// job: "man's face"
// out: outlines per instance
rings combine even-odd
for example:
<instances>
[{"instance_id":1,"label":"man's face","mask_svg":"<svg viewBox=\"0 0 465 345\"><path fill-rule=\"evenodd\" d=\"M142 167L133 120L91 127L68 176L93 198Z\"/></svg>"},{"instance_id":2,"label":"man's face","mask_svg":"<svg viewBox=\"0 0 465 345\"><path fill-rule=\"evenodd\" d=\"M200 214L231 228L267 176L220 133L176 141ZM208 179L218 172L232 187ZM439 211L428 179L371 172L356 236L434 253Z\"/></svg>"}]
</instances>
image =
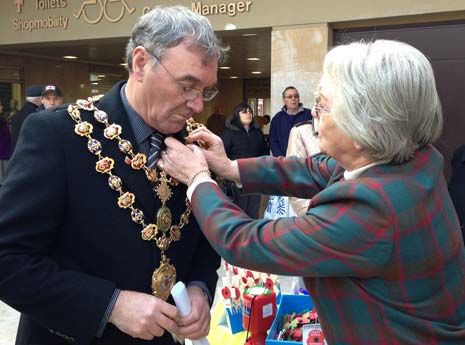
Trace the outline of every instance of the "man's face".
<instances>
[{"instance_id":1,"label":"man's face","mask_svg":"<svg viewBox=\"0 0 465 345\"><path fill-rule=\"evenodd\" d=\"M162 57L161 62L152 67L154 57L144 47L136 48L134 55L133 75L129 78L137 79L138 90L133 99L135 100L133 106L147 124L164 134L176 133L183 128L186 120L203 111L203 100L201 95L191 100L186 100L181 92L183 87L193 88L204 91L214 86L217 81L217 60L213 58L205 65L203 61L203 55L200 51L188 49L184 43L175 47L167 49Z\"/></svg>"},{"instance_id":2,"label":"man's face","mask_svg":"<svg viewBox=\"0 0 465 345\"><path fill-rule=\"evenodd\" d=\"M61 105L63 101L62 102L62 97L58 96L55 92L47 92L41 97L41 101L45 108L46 109L50 108L51 107Z\"/></svg>"},{"instance_id":3,"label":"man's face","mask_svg":"<svg viewBox=\"0 0 465 345\"><path fill-rule=\"evenodd\" d=\"M283 99L283 101L289 111L296 111L299 107L300 98L299 94L297 90L292 88L287 90L286 89Z\"/></svg>"}]
</instances>

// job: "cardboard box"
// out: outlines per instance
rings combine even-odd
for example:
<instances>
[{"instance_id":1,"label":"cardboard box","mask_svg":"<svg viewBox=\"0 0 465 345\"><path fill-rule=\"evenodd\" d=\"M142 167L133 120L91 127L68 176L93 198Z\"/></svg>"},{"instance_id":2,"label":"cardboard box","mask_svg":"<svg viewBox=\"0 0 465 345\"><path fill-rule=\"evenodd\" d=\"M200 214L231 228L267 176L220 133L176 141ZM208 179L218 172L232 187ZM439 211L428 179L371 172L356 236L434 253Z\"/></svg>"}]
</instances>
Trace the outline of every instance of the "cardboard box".
<instances>
[{"instance_id":1,"label":"cardboard box","mask_svg":"<svg viewBox=\"0 0 465 345\"><path fill-rule=\"evenodd\" d=\"M267 337L266 340L266 345L293 345L302 344L302 342L285 341L281 340L276 340L277 335L282 327L282 319L285 314L289 314L293 312L300 313L304 311L313 309L313 303L309 295L304 295L282 294L281 298L281 302L277 310L277 314L273 322Z\"/></svg>"}]
</instances>

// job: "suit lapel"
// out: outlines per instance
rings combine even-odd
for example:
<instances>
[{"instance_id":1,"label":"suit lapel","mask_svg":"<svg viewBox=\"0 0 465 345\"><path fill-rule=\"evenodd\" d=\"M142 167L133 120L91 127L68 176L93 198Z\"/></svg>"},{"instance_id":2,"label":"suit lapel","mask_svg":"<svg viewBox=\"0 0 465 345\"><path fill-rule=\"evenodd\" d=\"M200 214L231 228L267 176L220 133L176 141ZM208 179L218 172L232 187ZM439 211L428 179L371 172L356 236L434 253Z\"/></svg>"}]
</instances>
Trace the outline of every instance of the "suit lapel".
<instances>
[{"instance_id":1,"label":"suit lapel","mask_svg":"<svg viewBox=\"0 0 465 345\"><path fill-rule=\"evenodd\" d=\"M147 179L143 170L134 170L130 165L125 163L125 155L118 149L118 140L108 140L103 137L103 154L115 159L114 174L120 177L123 183L123 190L128 191L134 194L136 199L134 207L142 210L146 218L146 222L153 220L153 211L155 207L155 200L151 183ZM120 90L123 83L117 83L101 100L97 105L98 108L107 112L109 119L109 124L114 123L122 126L122 133L120 137L131 142L134 153L138 153L138 149L127 114L122 103L120 95Z\"/></svg>"}]
</instances>

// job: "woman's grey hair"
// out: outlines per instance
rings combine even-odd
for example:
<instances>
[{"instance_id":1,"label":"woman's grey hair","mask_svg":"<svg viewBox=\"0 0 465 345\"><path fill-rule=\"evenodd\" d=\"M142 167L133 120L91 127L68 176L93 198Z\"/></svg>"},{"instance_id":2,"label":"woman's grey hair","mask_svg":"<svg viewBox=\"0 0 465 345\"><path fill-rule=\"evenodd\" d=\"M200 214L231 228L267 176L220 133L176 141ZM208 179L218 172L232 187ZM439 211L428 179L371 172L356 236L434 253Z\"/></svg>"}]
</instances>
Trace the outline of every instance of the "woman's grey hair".
<instances>
[{"instance_id":1,"label":"woman's grey hair","mask_svg":"<svg viewBox=\"0 0 465 345\"><path fill-rule=\"evenodd\" d=\"M189 47L193 49L199 49L204 52L204 63L206 63L212 58L216 58L220 65L226 60L229 47L224 47L219 39L215 34L213 29L208 19L194 12L183 6L177 6L157 6L151 11L140 17L133 29L131 37L126 48L126 58L129 71L132 72L132 56L134 49L138 46L142 46L159 59L162 59L165 50L179 45L180 43L187 42Z\"/></svg>"},{"instance_id":2,"label":"woman's grey hair","mask_svg":"<svg viewBox=\"0 0 465 345\"><path fill-rule=\"evenodd\" d=\"M356 42L335 47L327 55L324 62L323 75L328 77L333 88L333 99L331 110L335 123L341 130L364 148L367 155L377 160L401 163L411 158L417 148L434 142L440 137L443 121L441 105L437 91L432 67L428 59L417 49L405 43L387 40L377 40L373 42Z\"/></svg>"}]
</instances>

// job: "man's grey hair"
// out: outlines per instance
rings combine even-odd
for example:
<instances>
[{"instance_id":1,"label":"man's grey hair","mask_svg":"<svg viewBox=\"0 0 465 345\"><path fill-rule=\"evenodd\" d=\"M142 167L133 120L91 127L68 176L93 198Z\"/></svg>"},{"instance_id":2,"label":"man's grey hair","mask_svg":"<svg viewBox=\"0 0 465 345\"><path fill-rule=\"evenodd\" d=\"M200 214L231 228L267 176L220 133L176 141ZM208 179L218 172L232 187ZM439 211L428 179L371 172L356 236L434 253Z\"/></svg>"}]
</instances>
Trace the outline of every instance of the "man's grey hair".
<instances>
[{"instance_id":1,"label":"man's grey hair","mask_svg":"<svg viewBox=\"0 0 465 345\"><path fill-rule=\"evenodd\" d=\"M345 133L364 148L367 155L377 160L401 163L410 159L417 148L435 142L440 136L443 124L442 109L437 91L432 67L425 55L415 48L405 43L387 40L377 40L373 42L356 42L335 47L326 56L323 69L323 76L328 76L333 89L333 98L331 113L337 126Z\"/></svg>"},{"instance_id":2,"label":"man's grey hair","mask_svg":"<svg viewBox=\"0 0 465 345\"><path fill-rule=\"evenodd\" d=\"M151 11L140 17L133 29L131 37L126 48L126 58L129 71L132 72L132 56L134 49L138 46L143 46L151 54L161 60L166 49L175 47L186 41L191 49L199 49L204 52L204 63L213 58L217 59L218 63L221 64L227 59L227 53L230 47L224 47L219 39L215 34L213 29L208 19L194 12L183 6L157 6Z\"/></svg>"}]
</instances>

